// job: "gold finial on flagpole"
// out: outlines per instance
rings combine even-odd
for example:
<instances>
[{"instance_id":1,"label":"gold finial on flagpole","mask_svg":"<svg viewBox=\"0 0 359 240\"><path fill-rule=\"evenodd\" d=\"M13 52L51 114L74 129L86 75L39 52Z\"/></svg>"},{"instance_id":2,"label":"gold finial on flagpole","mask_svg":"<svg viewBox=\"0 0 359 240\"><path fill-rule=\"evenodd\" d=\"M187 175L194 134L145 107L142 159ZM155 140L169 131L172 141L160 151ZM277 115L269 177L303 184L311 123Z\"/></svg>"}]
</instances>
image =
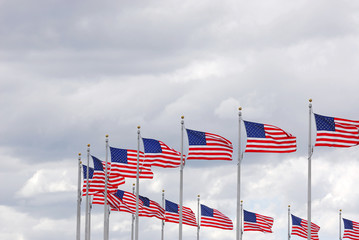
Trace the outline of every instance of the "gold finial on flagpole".
<instances>
[{"instance_id":1,"label":"gold finial on flagpole","mask_svg":"<svg viewBox=\"0 0 359 240\"><path fill-rule=\"evenodd\" d=\"M338 210L341 212L342 212L342 209Z\"/></svg>"},{"instance_id":2,"label":"gold finial on flagpole","mask_svg":"<svg viewBox=\"0 0 359 240\"><path fill-rule=\"evenodd\" d=\"M241 203L243 203L243 200L241 200Z\"/></svg>"},{"instance_id":3,"label":"gold finial on flagpole","mask_svg":"<svg viewBox=\"0 0 359 240\"><path fill-rule=\"evenodd\" d=\"M79 156L81 156L81 153L78 153Z\"/></svg>"},{"instance_id":4,"label":"gold finial on flagpole","mask_svg":"<svg viewBox=\"0 0 359 240\"><path fill-rule=\"evenodd\" d=\"M165 191L163 188L162 192L164 193Z\"/></svg>"},{"instance_id":5,"label":"gold finial on flagpole","mask_svg":"<svg viewBox=\"0 0 359 240\"><path fill-rule=\"evenodd\" d=\"M200 195L198 195L198 198L200 198Z\"/></svg>"},{"instance_id":6,"label":"gold finial on flagpole","mask_svg":"<svg viewBox=\"0 0 359 240\"><path fill-rule=\"evenodd\" d=\"M89 147L90 147L90 144L86 145Z\"/></svg>"},{"instance_id":7,"label":"gold finial on flagpole","mask_svg":"<svg viewBox=\"0 0 359 240\"><path fill-rule=\"evenodd\" d=\"M107 138L110 136L107 134L104 136Z\"/></svg>"},{"instance_id":8,"label":"gold finial on flagpole","mask_svg":"<svg viewBox=\"0 0 359 240\"><path fill-rule=\"evenodd\" d=\"M241 111L242 109L242 107L239 107L238 110Z\"/></svg>"},{"instance_id":9,"label":"gold finial on flagpole","mask_svg":"<svg viewBox=\"0 0 359 240\"><path fill-rule=\"evenodd\" d=\"M311 97L309 100L310 104L312 101Z\"/></svg>"},{"instance_id":10,"label":"gold finial on flagpole","mask_svg":"<svg viewBox=\"0 0 359 240\"><path fill-rule=\"evenodd\" d=\"M290 208L290 205L288 205L288 208Z\"/></svg>"},{"instance_id":11,"label":"gold finial on flagpole","mask_svg":"<svg viewBox=\"0 0 359 240\"><path fill-rule=\"evenodd\" d=\"M139 124L137 127L139 130L141 128Z\"/></svg>"},{"instance_id":12,"label":"gold finial on flagpole","mask_svg":"<svg viewBox=\"0 0 359 240\"><path fill-rule=\"evenodd\" d=\"M184 116L182 114L181 119L184 119Z\"/></svg>"}]
</instances>

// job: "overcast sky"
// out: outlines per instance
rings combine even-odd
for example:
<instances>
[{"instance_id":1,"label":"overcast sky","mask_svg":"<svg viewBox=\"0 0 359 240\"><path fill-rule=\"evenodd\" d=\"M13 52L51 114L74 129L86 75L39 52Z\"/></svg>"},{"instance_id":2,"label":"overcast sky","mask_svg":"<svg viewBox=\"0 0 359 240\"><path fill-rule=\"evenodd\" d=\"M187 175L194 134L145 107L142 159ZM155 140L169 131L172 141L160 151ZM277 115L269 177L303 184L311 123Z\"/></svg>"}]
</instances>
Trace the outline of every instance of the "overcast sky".
<instances>
[{"instance_id":1,"label":"overcast sky","mask_svg":"<svg viewBox=\"0 0 359 240\"><path fill-rule=\"evenodd\" d=\"M290 203L292 214L307 219L308 98L313 98L313 111L318 114L359 120L358 104L359 100L359 2L355 0L288 1L284 0L251 1L167 0L128 1L0 0L0 159L0 240L55 240L74 239L76 234L77 162L78 152L85 157L87 144L91 144L91 153L101 159L105 159L105 135L109 134L110 146L135 149L137 145L137 125L141 126L142 137L158 139L180 151L180 116L185 115L185 126L191 129L219 134L231 140L235 148L233 162L188 162L184 171L184 204L196 211L196 196L200 194L202 203L220 211L235 221L238 142L238 106L242 107L243 120L277 125L297 137L297 152L288 154L244 154L242 165L242 199L246 210L274 217L273 233L245 232L243 239L287 239L287 207ZM320 226L319 239L338 239L338 211L343 208L343 217L359 222L359 190L357 186L359 166L359 148L339 149L321 147L315 148L312 160L312 221ZM140 193L160 203L163 188L168 200L179 202L179 169L164 169L154 168L154 180L141 180ZM130 239L130 214L115 212L110 216L110 240ZM160 221L154 218L140 218L140 239L160 239ZM103 206L94 205L92 219L92 239L101 239L103 235ZM235 231L201 228L200 239L235 239ZM165 239L176 239L178 235L178 224L168 223L165 227ZM183 240L195 239L196 228L184 226ZM133 179L128 179L122 189L132 191ZM293 240L301 239L293 235Z\"/></svg>"}]
</instances>

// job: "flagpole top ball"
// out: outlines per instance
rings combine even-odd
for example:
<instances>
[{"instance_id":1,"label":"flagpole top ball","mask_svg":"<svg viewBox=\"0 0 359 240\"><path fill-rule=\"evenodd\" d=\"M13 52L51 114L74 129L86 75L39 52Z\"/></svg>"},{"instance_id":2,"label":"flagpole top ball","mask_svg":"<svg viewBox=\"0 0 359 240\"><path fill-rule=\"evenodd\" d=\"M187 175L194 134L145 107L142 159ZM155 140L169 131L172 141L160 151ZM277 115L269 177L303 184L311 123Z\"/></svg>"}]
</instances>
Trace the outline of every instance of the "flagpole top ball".
<instances>
[{"instance_id":1,"label":"flagpole top ball","mask_svg":"<svg viewBox=\"0 0 359 240\"><path fill-rule=\"evenodd\" d=\"M184 119L184 116L182 114L181 119Z\"/></svg>"},{"instance_id":2,"label":"flagpole top ball","mask_svg":"<svg viewBox=\"0 0 359 240\"><path fill-rule=\"evenodd\" d=\"M341 212L342 210L343 209L338 210Z\"/></svg>"},{"instance_id":3,"label":"flagpole top ball","mask_svg":"<svg viewBox=\"0 0 359 240\"><path fill-rule=\"evenodd\" d=\"M198 195L198 199L200 196L201 195Z\"/></svg>"},{"instance_id":4,"label":"flagpole top ball","mask_svg":"<svg viewBox=\"0 0 359 240\"><path fill-rule=\"evenodd\" d=\"M135 183L133 183L133 186L135 186Z\"/></svg>"},{"instance_id":5,"label":"flagpole top ball","mask_svg":"<svg viewBox=\"0 0 359 240\"><path fill-rule=\"evenodd\" d=\"M241 111L242 109L242 107L239 107L238 110Z\"/></svg>"},{"instance_id":6,"label":"flagpole top ball","mask_svg":"<svg viewBox=\"0 0 359 240\"><path fill-rule=\"evenodd\" d=\"M89 147L90 147L90 144L86 145Z\"/></svg>"},{"instance_id":7,"label":"flagpole top ball","mask_svg":"<svg viewBox=\"0 0 359 240\"><path fill-rule=\"evenodd\" d=\"M81 153L78 153L79 156L81 156Z\"/></svg>"},{"instance_id":8,"label":"flagpole top ball","mask_svg":"<svg viewBox=\"0 0 359 240\"><path fill-rule=\"evenodd\" d=\"M288 208L290 208L290 205L288 205Z\"/></svg>"},{"instance_id":9,"label":"flagpole top ball","mask_svg":"<svg viewBox=\"0 0 359 240\"><path fill-rule=\"evenodd\" d=\"M241 200L241 203L243 203L243 200Z\"/></svg>"},{"instance_id":10,"label":"flagpole top ball","mask_svg":"<svg viewBox=\"0 0 359 240\"><path fill-rule=\"evenodd\" d=\"M142 127L138 126L136 127L139 129Z\"/></svg>"},{"instance_id":11,"label":"flagpole top ball","mask_svg":"<svg viewBox=\"0 0 359 240\"><path fill-rule=\"evenodd\" d=\"M110 136L107 134L104 136L107 138Z\"/></svg>"},{"instance_id":12,"label":"flagpole top ball","mask_svg":"<svg viewBox=\"0 0 359 240\"><path fill-rule=\"evenodd\" d=\"M312 102L312 99L310 97L309 102Z\"/></svg>"},{"instance_id":13,"label":"flagpole top ball","mask_svg":"<svg viewBox=\"0 0 359 240\"><path fill-rule=\"evenodd\" d=\"M165 191L166 190L162 190L163 194Z\"/></svg>"}]
</instances>

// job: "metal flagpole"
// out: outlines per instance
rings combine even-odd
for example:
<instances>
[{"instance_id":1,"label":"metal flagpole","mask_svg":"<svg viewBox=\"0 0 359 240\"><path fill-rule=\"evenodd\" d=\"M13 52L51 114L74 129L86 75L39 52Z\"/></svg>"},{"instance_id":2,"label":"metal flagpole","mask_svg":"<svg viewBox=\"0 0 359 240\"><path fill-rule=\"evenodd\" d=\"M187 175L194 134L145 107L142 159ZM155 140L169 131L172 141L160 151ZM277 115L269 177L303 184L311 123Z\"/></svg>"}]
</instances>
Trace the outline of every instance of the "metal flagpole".
<instances>
[{"instance_id":1,"label":"metal flagpole","mask_svg":"<svg viewBox=\"0 0 359 240\"><path fill-rule=\"evenodd\" d=\"M108 135L106 135L106 141L105 139L106 145L106 155L105 160L106 158L105 171L105 182L104 203L104 240L108 240L109 238L109 210L107 198L108 180L108 146L109 148L108 139Z\"/></svg>"},{"instance_id":2,"label":"metal flagpole","mask_svg":"<svg viewBox=\"0 0 359 240\"><path fill-rule=\"evenodd\" d=\"M131 232L131 240L134 240L134 228L135 214L130 215L132 216ZM133 189L132 193L135 194L135 182L133 185L133 188L132 191Z\"/></svg>"},{"instance_id":3,"label":"metal flagpole","mask_svg":"<svg viewBox=\"0 0 359 240\"><path fill-rule=\"evenodd\" d=\"M88 193L89 189L89 173L90 167L89 167L90 149L90 144L88 144L87 147L87 164L86 181L87 179L86 188L86 205L85 222L85 240L89 240L89 234L90 230L89 229L90 225L90 221L89 216L90 216L89 205L89 197Z\"/></svg>"},{"instance_id":4,"label":"metal flagpole","mask_svg":"<svg viewBox=\"0 0 359 240\"><path fill-rule=\"evenodd\" d=\"M241 163L243 155L242 156L241 149L241 129L242 115L241 111L242 109L243 108L239 107L239 133L238 154L237 173L237 210L236 219L237 217L236 226L236 240L241 240L242 238L242 231L241 216L241 212L242 214L240 207L241 209L240 198L241 200L240 190L241 170Z\"/></svg>"},{"instance_id":5,"label":"metal flagpole","mask_svg":"<svg viewBox=\"0 0 359 240\"><path fill-rule=\"evenodd\" d=\"M288 240L290 240L291 236L290 231L290 205L288 205Z\"/></svg>"},{"instance_id":6,"label":"metal flagpole","mask_svg":"<svg viewBox=\"0 0 359 240\"><path fill-rule=\"evenodd\" d=\"M242 217L240 217L240 222L239 220L241 228L240 235L241 240L242 238L243 233L242 224ZM243 210L243 200L241 200L240 207L241 216L242 216Z\"/></svg>"},{"instance_id":7,"label":"metal flagpole","mask_svg":"<svg viewBox=\"0 0 359 240\"><path fill-rule=\"evenodd\" d=\"M164 240L164 228L165 222L166 221L162 220L161 229L161 240ZM165 199L164 194L165 190L162 190L162 207L165 211Z\"/></svg>"},{"instance_id":8,"label":"metal flagpole","mask_svg":"<svg viewBox=\"0 0 359 240\"><path fill-rule=\"evenodd\" d=\"M183 143L184 125L184 116L181 116L181 154L180 174L180 196L179 203L180 207L179 212L179 240L182 240L182 216L183 196L183 167L184 169L183 162Z\"/></svg>"},{"instance_id":9,"label":"metal flagpole","mask_svg":"<svg viewBox=\"0 0 359 240\"><path fill-rule=\"evenodd\" d=\"M198 220L197 227L197 240L199 240L200 224L200 212L199 214L200 210L200 195L198 195L198 201L197 210L198 208L197 213L197 222Z\"/></svg>"},{"instance_id":10,"label":"metal flagpole","mask_svg":"<svg viewBox=\"0 0 359 240\"><path fill-rule=\"evenodd\" d=\"M342 212L341 208L339 211L339 240L342 240L341 233L341 222L342 216L341 218Z\"/></svg>"},{"instance_id":11,"label":"metal flagpole","mask_svg":"<svg viewBox=\"0 0 359 240\"><path fill-rule=\"evenodd\" d=\"M311 139L311 135L312 131L311 128L312 108L312 99L309 99L309 128L308 147L308 204L307 208L308 222L308 240L311 240L311 158L313 153L313 149Z\"/></svg>"},{"instance_id":12,"label":"metal flagpole","mask_svg":"<svg viewBox=\"0 0 359 240\"><path fill-rule=\"evenodd\" d=\"M91 234L90 236L91 230L91 217L92 205L92 201L93 197L91 197L91 200L89 204L89 219L88 234L88 240L92 239L91 238Z\"/></svg>"},{"instance_id":13,"label":"metal flagpole","mask_svg":"<svg viewBox=\"0 0 359 240\"><path fill-rule=\"evenodd\" d=\"M78 187L77 204L77 221L76 240L80 240L80 233L81 215L81 199L82 195L81 188L81 164L82 166L81 157L81 153L79 153L78 156Z\"/></svg>"},{"instance_id":14,"label":"metal flagpole","mask_svg":"<svg viewBox=\"0 0 359 240\"><path fill-rule=\"evenodd\" d=\"M137 168L136 185L136 207L135 224L135 240L138 240L139 222L138 216L139 214L139 160L140 142L140 126L138 126L137 137L138 142L137 153Z\"/></svg>"}]
</instances>

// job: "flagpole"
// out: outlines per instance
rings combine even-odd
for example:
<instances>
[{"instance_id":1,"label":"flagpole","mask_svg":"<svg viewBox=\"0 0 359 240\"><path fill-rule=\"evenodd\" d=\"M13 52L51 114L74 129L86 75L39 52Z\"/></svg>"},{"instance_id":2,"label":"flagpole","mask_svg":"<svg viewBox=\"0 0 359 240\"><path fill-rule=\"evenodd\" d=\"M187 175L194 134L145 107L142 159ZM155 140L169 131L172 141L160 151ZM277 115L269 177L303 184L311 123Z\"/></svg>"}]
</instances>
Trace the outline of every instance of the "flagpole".
<instances>
[{"instance_id":1,"label":"flagpole","mask_svg":"<svg viewBox=\"0 0 359 240\"><path fill-rule=\"evenodd\" d=\"M311 240L311 159L313 151L311 139L311 135L312 131L311 128L312 108L312 99L309 99L309 127L308 146L308 204L307 208L308 222L308 235L307 239L310 240Z\"/></svg>"},{"instance_id":2,"label":"flagpole","mask_svg":"<svg viewBox=\"0 0 359 240\"><path fill-rule=\"evenodd\" d=\"M184 126L184 116L181 116L181 154L180 174L180 197L179 202L180 206L179 213L179 240L182 240L182 215L183 197L183 167L184 169L183 162L183 144Z\"/></svg>"},{"instance_id":3,"label":"flagpole","mask_svg":"<svg viewBox=\"0 0 359 240\"><path fill-rule=\"evenodd\" d=\"M92 204L92 200L91 200L89 204L89 219L88 234L88 240L92 239L91 238L91 234L90 236L91 230L91 218ZM91 197L92 198L93 200L93 197Z\"/></svg>"},{"instance_id":4,"label":"flagpole","mask_svg":"<svg viewBox=\"0 0 359 240\"><path fill-rule=\"evenodd\" d=\"M240 238L242 239L243 232L242 227L242 217L240 217L240 222L239 220L241 229L240 234ZM242 215L243 209L243 200L239 201L241 202L240 205L240 211Z\"/></svg>"},{"instance_id":5,"label":"flagpole","mask_svg":"<svg viewBox=\"0 0 359 240\"><path fill-rule=\"evenodd\" d=\"M138 240L139 221L138 217L139 213L139 160L140 142L140 126L138 126L137 137L138 142L137 151L137 167L136 184L136 207L135 224L135 240Z\"/></svg>"},{"instance_id":6,"label":"flagpole","mask_svg":"<svg viewBox=\"0 0 359 240\"><path fill-rule=\"evenodd\" d=\"M341 208L339 211L339 240L342 240L341 235L341 222L342 216L341 218L342 212Z\"/></svg>"},{"instance_id":7,"label":"flagpole","mask_svg":"<svg viewBox=\"0 0 359 240\"><path fill-rule=\"evenodd\" d=\"M198 195L198 199L197 210L198 208L197 215L197 222L198 220L197 227L197 240L199 240L200 224L200 195Z\"/></svg>"},{"instance_id":8,"label":"flagpole","mask_svg":"<svg viewBox=\"0 0 359 240\"><path fill-rule=\"evenodd\" d=\"M290 231L290 205L288 205L288 240L290 240L291 236Z\"/></svg>"},{"instance_id":9,"label":"flagpole","mask_svg":"<svg viewBox=\"0 0 359 240\"><path fill-rule=\"evenodd\" d=\"M130 215L132 216L131 233L131 240L134 240L134 226L135 216L134 214ZM132 191L133 189L132 193L135 194L135 183L133 183L133 186Z\"/></svg>"},{"instance_id":10,"label":"flagpole","mask_svg":"<svg viewBox=\"0 0 359 240\"><path fill-rule=\"evenodd\" d=\"M162 220L161 229L161 240L164 240L164 230L165 220ZM162 208L165 209L165 198L164 194L165 190L162 190Z\"/></svg>"},{"instance_id":11,"label":"flagpole","mask_svg":"<svg viewBox=\"0 0 359 240\"><path fill-rule=\"evenodd\" d=\"M104 196L105 194L104 207L104 240L108 240L109 238L109 212L107 199L108 181L108 146L109 148L108 139L108 135L104 136L107 138L105 139L106 145L106 153L105 176L105 189Z\"/></svg>"},{"instance_id":12,"label":"flagpole","mask_svg":"<svg viewBox=\"0 0 359 240\"><path fill-rule=\"evenodd\" d=\"M88 144L87 147L87 165L86 180L87 178L86 187L86 205L85 222L85 240L89 240L90 239L89 236L90 231L89 229L90 225L90 221L89 216L90 216L89 205L89 197L88 193L89 189L89 173L90 167L89 167L90 149L90 144Z\"/></svg>"},{"instance_id":13,"label":"flagpole","mask_svg":"<svg viewBox=\"0 0 359 240\"><path fill-rule=\"evenodd\" d=\"M242 235L241 216L241 205L240 201L241 197L240 192L241 170L242 153L241 152L241 127L242 115L241 111L242 109L243 108L239 107L239 135L238 140L239 138L238 147L238 154L237 173L237 210L236 219L237 217L236 226L236 240L240 240L242 239Z\"/></svg>"},{"instance_id":14,"label":"flagpole","mask_svg":"<svg viewBox=\"0 0 359 240\"><path fill-rule=\"evenodd\" d=\"M78 156L78 187L77 204L77 221L76 240L80 240L80 236L81 218L81 200L82 195L81 186L81 164L82 166L81 157L81 153L79 153Z\"/></svg>"}]
</instances>

